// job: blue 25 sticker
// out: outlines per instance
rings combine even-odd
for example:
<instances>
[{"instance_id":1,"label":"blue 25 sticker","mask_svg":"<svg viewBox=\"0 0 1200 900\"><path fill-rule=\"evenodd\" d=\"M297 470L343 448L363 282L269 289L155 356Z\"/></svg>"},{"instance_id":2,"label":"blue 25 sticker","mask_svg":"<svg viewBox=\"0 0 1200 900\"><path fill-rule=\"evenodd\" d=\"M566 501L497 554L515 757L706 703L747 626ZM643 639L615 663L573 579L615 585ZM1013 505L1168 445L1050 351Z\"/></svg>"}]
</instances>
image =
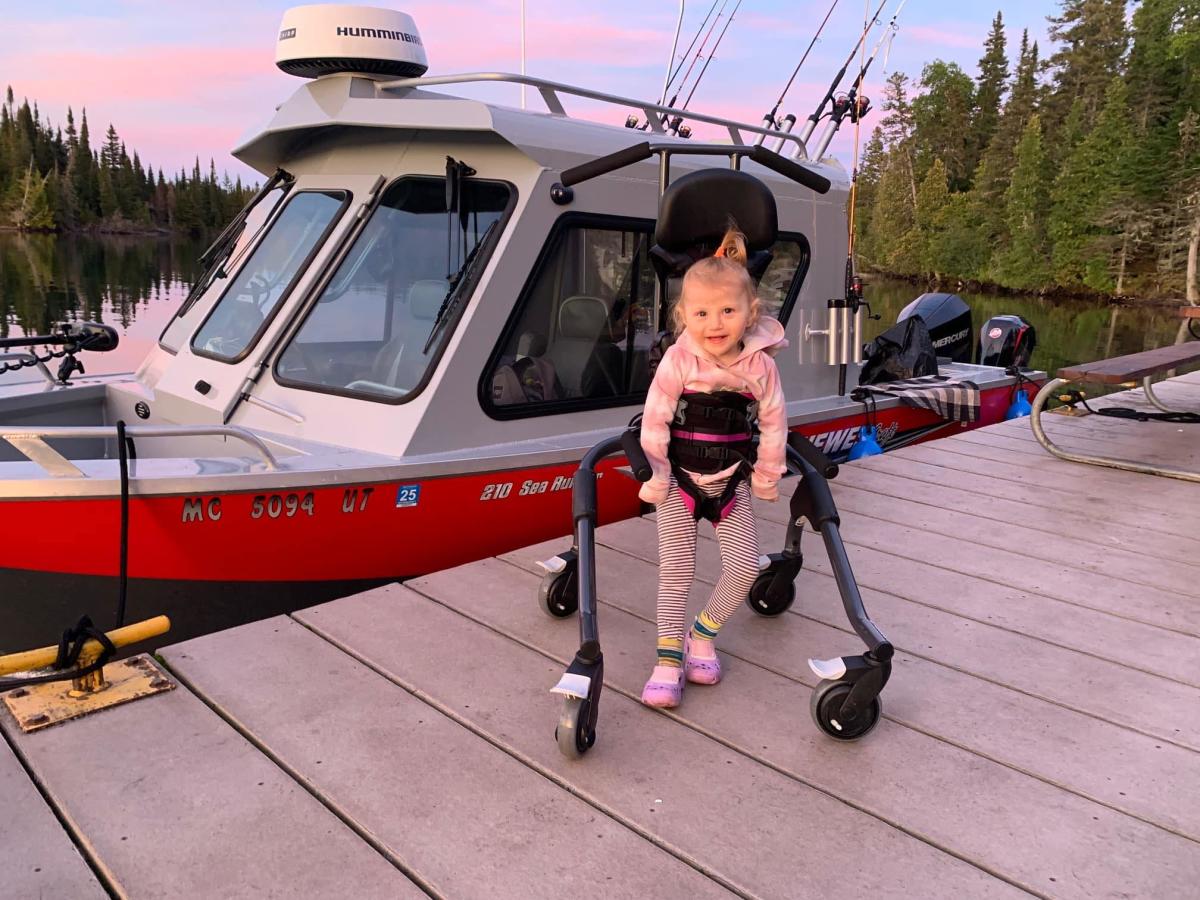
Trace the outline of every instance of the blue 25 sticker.
<instances>
[{"instance_id":1,"label":"blue 25 sticker","mask_svg":"<svg viewBox=\"0 0 1200 900\"><path fill-rule=\"evenodd\" d=\"M420 484L413 484L411 485L402 485L398 487L396 502L396 508L413 507L419 504Z\"/></svg>"}]
</instances>

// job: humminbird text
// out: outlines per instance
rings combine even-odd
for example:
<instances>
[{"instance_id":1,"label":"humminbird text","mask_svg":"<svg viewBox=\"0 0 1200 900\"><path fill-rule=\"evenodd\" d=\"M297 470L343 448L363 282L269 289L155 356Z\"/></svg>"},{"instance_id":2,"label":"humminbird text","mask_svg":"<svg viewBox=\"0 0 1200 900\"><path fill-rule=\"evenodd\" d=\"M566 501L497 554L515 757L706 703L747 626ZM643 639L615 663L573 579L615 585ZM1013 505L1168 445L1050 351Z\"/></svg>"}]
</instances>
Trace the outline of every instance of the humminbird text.
<instances>
[{"instance_id":1,"label":"humminbird text","mask_svg":"<svg viewBox=\"0 0 1200 900\"><path fill-rule=\"evenodd\" d=\"M419 36L397 31L358 27L339 27L335 28L337 36L351 36L389 39L422 45Z\"/></svg>"}]
</instances>

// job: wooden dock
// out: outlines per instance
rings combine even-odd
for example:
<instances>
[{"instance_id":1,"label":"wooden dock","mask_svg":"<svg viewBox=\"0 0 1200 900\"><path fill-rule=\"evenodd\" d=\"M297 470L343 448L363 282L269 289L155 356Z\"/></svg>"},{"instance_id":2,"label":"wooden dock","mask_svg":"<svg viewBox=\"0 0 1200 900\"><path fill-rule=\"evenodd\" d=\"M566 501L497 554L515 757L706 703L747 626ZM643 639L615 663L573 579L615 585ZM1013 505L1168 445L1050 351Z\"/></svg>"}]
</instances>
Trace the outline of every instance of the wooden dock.
<instances>
[{"instance_id":1,"label":"wooden dock","mask_svg":"<svg viewBox=\"0 0 1200 900\"><path fill-rule=\"evenodd\" d=\"M809 719L810 658L861 652L845 620L820 540L809 534L794 607L776 620L739 612L720 639L727 677L719 687L689 686L677 712L653 712L636 700L653 659L657 538L651 519L628 520L599 530L599 592L607 677L596 746L580 761L561 758L552 736L560 702L548 692L577 646L577 620L552 621L536 608L537 562L568 545L565 539L165 648L160 652L180 689L25 736L0 707L0 897L568 897L1110 897L1195 898L1200 880L1200 485L1057 461L1040 448L1022 419L846 465L833 485L847 547L869 612L898 649L879 728L858 744L824 738ZM1200 427L1051 415L1046 430L1065 447L1116 452L1200 470ZM710 528L702 525L696 604L710 591L719 566ZM784 503L758 506L764 551L779 549L787 513ZM1161 384L1160 398L1200 410L1200 373ZM1135 390L1100 403L1137 403Z\"/></svg>"}]
</instances>

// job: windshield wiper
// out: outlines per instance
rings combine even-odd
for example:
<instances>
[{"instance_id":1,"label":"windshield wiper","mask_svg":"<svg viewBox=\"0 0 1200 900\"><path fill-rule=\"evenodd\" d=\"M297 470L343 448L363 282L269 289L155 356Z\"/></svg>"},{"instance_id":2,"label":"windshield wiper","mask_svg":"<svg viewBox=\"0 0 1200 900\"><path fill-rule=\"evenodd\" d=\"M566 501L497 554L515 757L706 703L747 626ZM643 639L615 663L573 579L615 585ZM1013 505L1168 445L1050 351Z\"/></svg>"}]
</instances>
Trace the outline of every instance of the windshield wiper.
<instances>
[{"instance_id":1,"label":"windshield wiper","mask_svg":"<svg viewBox=\"0 0 1200 900\"><path fill-rule=\"evenodd\" d=\"M282 169L277 169L262 187L247 203L239 213L220 233L214 241L198 258L203 274L192 287L182 304L176 317L184 315L222 272L223 265L232 253L238 239L242 234L250 214L257 205L273 190L281 184L290 186L294 181L294 176Z\"/></svg>"},{"instance_id":2,"label":"windshield wiper","mask_svg":"<svg viewBox=\"0 0 1200 900\"><path fill-rule=\"evenodd\" d=\"M480 256L480 250L486 243L499 221L497 218L491 222L481 237L468 253L458 271L449 277L449 287L439 309L429 336L422 351L423 355L427 354L442 325L456 308L465 292L461 288L470 282L474 263Z\"/></svg>"}]
</instances>

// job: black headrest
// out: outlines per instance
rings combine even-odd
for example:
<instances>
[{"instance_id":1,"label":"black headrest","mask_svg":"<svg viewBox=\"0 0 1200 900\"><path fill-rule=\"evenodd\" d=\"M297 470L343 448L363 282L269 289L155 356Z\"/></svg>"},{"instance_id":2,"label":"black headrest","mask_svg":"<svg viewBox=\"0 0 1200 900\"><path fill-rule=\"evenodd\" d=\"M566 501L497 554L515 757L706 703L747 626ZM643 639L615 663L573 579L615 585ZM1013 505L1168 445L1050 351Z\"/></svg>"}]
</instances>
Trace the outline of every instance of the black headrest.
<instances>
[{"instance_id":1,"label":"black headrest","mask_svg":"<svg viewBox=\"0 0 1200 900\"><path fill-rule=\"evenodd\" d=\"M746 237L748 251L766 250L776 242L778 227L776 204L773 195L763 182L741 171L714 168L695 171L681 177L671 183L661 199L654 242L665 251L679 254L697 247L704 256L715 251L732 218Z\"/></svg>"}]
</instances>

